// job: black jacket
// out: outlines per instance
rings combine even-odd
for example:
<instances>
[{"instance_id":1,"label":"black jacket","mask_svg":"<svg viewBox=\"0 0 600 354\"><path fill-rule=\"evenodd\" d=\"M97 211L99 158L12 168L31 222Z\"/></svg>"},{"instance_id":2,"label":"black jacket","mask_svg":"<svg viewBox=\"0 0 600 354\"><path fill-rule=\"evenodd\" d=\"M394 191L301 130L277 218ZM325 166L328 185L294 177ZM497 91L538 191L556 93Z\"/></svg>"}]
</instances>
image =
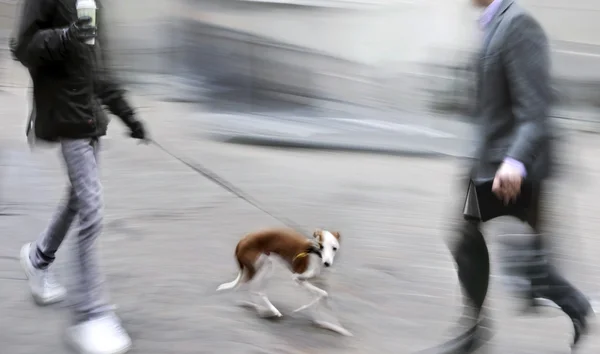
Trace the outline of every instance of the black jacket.
<instances>
[{"instance_id":1,"label":"black jacket","mask_svg":"<svg viewBox=\"0 0 600 354\"><path fill-rule=\"evenodd\" d=\"M100 35L94 46L77 43L69 43L65 37L65 31L71 23L77 19L76 0L24 0L15 50L15 55L20 62L28 68L33 82L33 93L36 116L35 121L35 134L41 140L56 141L62 138L78 139L102 136L106 134L108 119L102 106L106 106L112 113L118 116L129 126L134 122L134 111L124 97L124 92L114 79L103 61L104 56L100 44L104 38ZM102 34L102 9L100 5L95 21Z\"/></svg>"}]
</instances>

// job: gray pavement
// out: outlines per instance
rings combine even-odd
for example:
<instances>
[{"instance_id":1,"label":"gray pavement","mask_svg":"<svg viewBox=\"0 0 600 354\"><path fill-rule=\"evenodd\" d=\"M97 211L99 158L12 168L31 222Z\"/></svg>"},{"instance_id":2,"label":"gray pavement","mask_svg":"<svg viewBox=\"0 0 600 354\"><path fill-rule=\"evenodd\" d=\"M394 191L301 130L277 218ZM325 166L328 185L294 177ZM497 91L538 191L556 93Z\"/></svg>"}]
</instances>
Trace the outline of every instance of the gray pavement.
<instances>
[{"instance_id":1,"label":"gray pavement","mask_svg":"<svg viewBox=\"0 0 600 354\"><path fill-rule=\"evenodd\" d=\"M148 96L159 100L196 102L193 111L186 118L203 127L202 136L217 141L246 145L339 151L367 152L393 155L431 157L458 157L471 156L473 128L464 117L395 111L386 111L340 102L320 101L311 106L278 100L271 97L256 97L245 92L226 92L212 99L209 91L204 91L179 78L165 75L131 76L133 87Z\"/></svg>"},{"instance_id":2,"label":"gray pavement","mask_svg":"<svg viewBox=\"0 0 600 354\"><path fill-rule=\"evenodd\" d=\"M425 159L312 150L286 150L226 144L200 138L211 128L195 117L195 106L155 102L137 96L135 101L157 141L187 159L204 164L244 190L278 214L284 215L309 229L322 226L342 231L343 248L330 280L340 319L355 336L347 339L312 327L304 316L289 313L308 298L296 289L283 270L278 270L270 287L270 298L286 316L277 323L260 319L234 304L243 294L215 294L216 286L236 275L232 253L237 240L246 232L262 227L278 225L277 221L231 195L152 146L141 146L123 137L124 129L116 120L112 123L109 136L105 141L102 166L106 206L106 226L99 246L113 300L134 340L134 353L409 353L442 342L460 311L460 299L454 268L444 242L454 224L454 199L462 192L456 182L463 171L460 163L449 159ZM67 318L61 306L37 309L29 297L16 257L20 246L41 231L66 187L56 149L39 149L30 153L23 132L25 108L24 90L0 93L0 234L4 241L0 254L0 302L2 354L67 353L61 338ZM574 241L568 252L579 257L568 269L576 284L591 293L598 292L599 270L595 263L600 246L596 236L599 184L594 181L600 170L595 161L600 145L593 136L577 134L568 147L574 154L557 195L563 202L557 210L557 219L576 216L568 237ZM513 316L515 307L497 281L493 282L490 300L497 330L490 353L568 353L569 327L566 319L552 312L541 318ZM69 282L68 244L59 256L58 271ZM581 353L598 353L600 342L595 336L585 343Z\"/></svg>"},{"instance_id":3,"label":"gray pavement","mask_svg":"<svg viewBox=\"0 0 600 354\"><path fill-rule=\"evenodd\" d=\"M219 141L241 144L329 150L360 151L400 155L439 157L457 157L468 156L472 145L471 136L472 127L467 123L422 115L418 116L401 113L389 117L384 113L366 117L330 116L321 117L293 116L277 114L254 115L244 114L208 114L204 113L193 114L193 119L203 123L212 137Z\"/></svg>"},{"instance_id":4,"label":"gray pavement","mask_svg":"<svg viewBox=\"0 0 600 354\"><path fill-rule=\"evenodd\" d=\"M168 75L135 75L127 77L135 91L157 100L196 103L192 112L186 118L203 127L202 138L237 144L284 148L363 152L403 156L412 156L436 158L457 157L472 157L474 143L473 134L475 128L470 119L458 114L446 114L416 111L383 110L348 103L318 100L307 100L302 104L248 92L223 91L219 94L204 88L196 82ZM565 129L600 133L600 110L586 106L555 106L551 113L557 127L556 135L561 139Z\"/></svg>"},{"instance_id":5,"label":"gray pavement","mask_svg":"<svg viewBox=\"0 0 600 354\"><path fill-rule=\"evenodd\" d=\"M272 110L246 106L250 113L239 110L241 104L233 109L217 110L210 106L200 105L186 118L203 127L203 137L230 143L271 147L339 151L365 152L392 155L437 158L457 157L462 158L472 157L473 151L475 126L467 118L455 115L446 115L418 112L389 112L346 105L337 105L339 109L322 109L311 111L306 109ZM560 141L566 135L568 130L600 132L599 111L594 109L557 107L552 111L552 118L557 128L555 134Z\"/></svg>"}]
</instances>

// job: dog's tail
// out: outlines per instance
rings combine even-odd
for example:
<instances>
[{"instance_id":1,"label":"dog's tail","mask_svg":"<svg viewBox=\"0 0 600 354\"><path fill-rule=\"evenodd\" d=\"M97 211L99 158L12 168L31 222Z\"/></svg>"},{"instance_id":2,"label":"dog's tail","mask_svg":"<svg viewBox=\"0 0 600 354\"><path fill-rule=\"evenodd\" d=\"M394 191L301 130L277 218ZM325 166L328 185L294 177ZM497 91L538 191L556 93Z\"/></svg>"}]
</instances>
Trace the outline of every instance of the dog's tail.
<instances>
[{"instance_id":1,"label":"dog's tail","mask_svg":"<svg viewBox=\"0 0 600 354\"><path fill-rule=\"evenodd\" d=\"M221 291L228 290L236 288L240 284L243 274L243 270L240 270L236 279L230 282L221 284L222 285L218 286L217 291Z\"/></svg>"},{"instance_id":2,"label":"dog's tail","mask_svg":"<svg viewBox=\"0 0 600 354\"><path fill-rule=\"evenodd\" d=\"M218 285L217 291L221 291L233 289L238 287L242 281L242 280L244 273L244 267L238 256L239 244L236 246L235 255L239 268L239 272L235 280L232 281L227 283L224 283L219 286Z\"/></svg>"}]
</instances>

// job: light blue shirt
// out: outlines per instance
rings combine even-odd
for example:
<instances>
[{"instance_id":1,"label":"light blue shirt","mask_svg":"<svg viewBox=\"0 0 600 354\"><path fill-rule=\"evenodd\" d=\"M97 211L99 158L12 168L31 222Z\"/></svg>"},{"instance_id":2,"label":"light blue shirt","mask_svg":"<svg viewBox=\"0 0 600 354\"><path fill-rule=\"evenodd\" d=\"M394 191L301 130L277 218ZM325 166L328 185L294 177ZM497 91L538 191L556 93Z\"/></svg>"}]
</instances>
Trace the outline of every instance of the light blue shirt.
<instances>
[{"instance_id":1,"label":"light blue shirt","mask_svg":"<svg viewBox=\"0 0 600 354\"><path fill-rule=\"evenodd\" d=\"M503 0L494 0L484 11L482 15L479 20L481 28L484 29L487 27L493 18L496 14L498 12Z\"/></svg>"}]
</instances>

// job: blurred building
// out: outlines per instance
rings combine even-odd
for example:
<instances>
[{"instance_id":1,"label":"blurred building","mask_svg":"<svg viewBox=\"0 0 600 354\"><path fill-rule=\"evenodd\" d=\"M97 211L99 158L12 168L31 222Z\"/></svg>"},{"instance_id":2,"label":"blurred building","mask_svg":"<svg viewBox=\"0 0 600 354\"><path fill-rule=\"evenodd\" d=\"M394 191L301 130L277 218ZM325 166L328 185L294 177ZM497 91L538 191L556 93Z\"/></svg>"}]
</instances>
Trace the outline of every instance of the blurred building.
<instances>
[{"instance_id":1,"label":"blurred building","mask_svg":"<svg viewBox=\"0 0 600 354\"><path fill-rule=\"evenodd\" d=\"M465 110L471 100L473 76L469 66L471 55L478 44L477 13L470 5L470 0L129 0L103 0L110 11L110 46L116 67L129 75L129 80L146 85L159 84L174 94L180 91L193 101L211 98L246 100L259 104L265 100L286 100L317 107L336 107L351 104L395 110L419 111L424 109ZM540 20L552 38L555 76L562 104L595 106L600 80L600 23L595 20L600 14L600 2L589 0L521 0ZM9 29L15 2L3 0L0 4L3 34ZM7 80L6 68L2 80Z\"/></svg>"}]
</instances>

